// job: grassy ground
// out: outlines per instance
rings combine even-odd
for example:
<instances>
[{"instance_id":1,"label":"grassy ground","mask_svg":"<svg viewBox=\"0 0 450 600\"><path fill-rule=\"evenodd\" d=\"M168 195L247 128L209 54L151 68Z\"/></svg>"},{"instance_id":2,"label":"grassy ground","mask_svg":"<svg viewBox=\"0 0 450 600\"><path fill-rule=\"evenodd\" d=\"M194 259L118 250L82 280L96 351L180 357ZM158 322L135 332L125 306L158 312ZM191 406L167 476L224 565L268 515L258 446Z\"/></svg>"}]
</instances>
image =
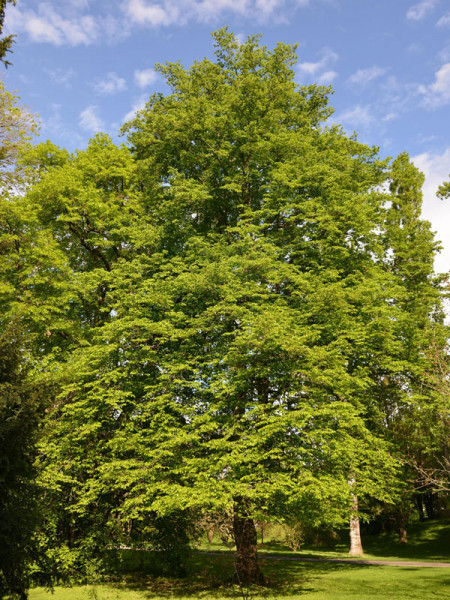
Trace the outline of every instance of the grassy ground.
<instances>
[{"instance_id":1,"label":"grassy ground","mask_svg":"<svg viewBox=\"0 0 450 600\"><path fill-rule=\"evenodd\" d=\"M450 522L432 521L432 522L412 524L408 529L408 544L398 544L396 532L391 532L378 535L362 535L364 557L368 560L394 560L417 561L444 562L450 561ZM344 535L334 544L323 544L319 547L305 544L294 554L297 556L325 558L348 558L349 545L348 534ZM265 543L259 546L260 555L269 554L294 555L288 546L280 540L281 536L277 529L265 536ZM199 545L199 550L206 551L218 551L222 552L228 550L218 538L214 538L213 542L209 545L205 539Z\"/></svg>"},{"instance_id":2,"label":"grassy ground","mask_svg":"<svg viewBox=\"0 0 450 600\"><path fill-rule=\"evenodd\" d=\"M262 590L251 590L249 598L256 600L262 599L295 600L401 600L448 599L450 586L450 570L437 568L429 569L419 569L388 567L365 567L345 565L286 563L281 562L277 564L272 564L265 569L266 574L272 577L273 587ZM29 600L161 600L165 599L182 600L226 600L243 597L238 588L211 588L190 579L182 583L164 578L149 578L97 587L90 586L67 588L57 588L53 595L39 588L31 591Z\"/></svg>"},{"instance_id":3,"label":"grassy ground","mask_svg":"<svg viewBox=\"0 0 450 600\"><path fill-rule=\"evenodd\" d=\"M272 560L265 561L262 553L263 570L270 581L269 588L252 590L247 599L317 600L422 600L430 598L443 599L449 598L450 582L450 569L376 566L363 566L347 564L307 563ZM121 577L107 586L81 586L69 588L56 588L53 595L38 587L30 591L30 600L195 600L226 600L243 597L239 589L220 585L233 571L233 561L230 555L215 556L200 554L193 555L190 566L190 577L183 579L151 576L151 553L125 551ZM369 557L389 559L449 561L450 524L437 523L419 524L409 530L410 543L405 546L399 546L391 536L365 536L364 544ZM347 556L348 548L344 545L333 548L306 548L296 554L313 556ZM286 552L286 548L279 542L272 541L265 546L267 553ZM210 549L220 549L214 543Z\"/></svg>"}]
</instances>

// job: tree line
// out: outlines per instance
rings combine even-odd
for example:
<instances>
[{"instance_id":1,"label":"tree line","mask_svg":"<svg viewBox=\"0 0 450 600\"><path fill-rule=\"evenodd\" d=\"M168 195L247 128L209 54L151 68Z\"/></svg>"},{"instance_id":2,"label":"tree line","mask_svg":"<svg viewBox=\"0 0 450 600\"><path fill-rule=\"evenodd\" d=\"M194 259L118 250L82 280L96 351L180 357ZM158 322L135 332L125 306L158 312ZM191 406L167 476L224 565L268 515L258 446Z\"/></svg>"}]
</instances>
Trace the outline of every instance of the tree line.
<instances>
[{"instance_id":1,"label":"tree line","mask_svg":"<svg viewBox=\"0 0 450 600\"><path fill-rule=\"evenodd\" d=\"M404 541L414 501L448 487L448 427L449 421L447 333L443 309L446 282L432 270L438 246L428 223L421 218L423 176L404 152L392 161L330 123L329 87L295 83L296 48L283 43L269 51L255 35L242 44L225 28L214 33L215 60L204 59L187 69L177 62L159 66L170 92L151 96L144 109L122 128L128 143L116 146L108 135L98 133L83 150L70 153L49 142L29 144L35 123L3 87L0 91L2 190L0 202L0 427L1 467L0 592L25 597L29 580L44 582L88 577L94 569L101 574L121 545L157 548L163 568L184 573L186 554L202 520L229 520L236 549L236 577L244 583L265 582L258 560L255 522L292 522L335 529L349 523L356 543L360 519L389 514ZM439 192L448 196L448 183Z\"/></svg>"}]
</instances>

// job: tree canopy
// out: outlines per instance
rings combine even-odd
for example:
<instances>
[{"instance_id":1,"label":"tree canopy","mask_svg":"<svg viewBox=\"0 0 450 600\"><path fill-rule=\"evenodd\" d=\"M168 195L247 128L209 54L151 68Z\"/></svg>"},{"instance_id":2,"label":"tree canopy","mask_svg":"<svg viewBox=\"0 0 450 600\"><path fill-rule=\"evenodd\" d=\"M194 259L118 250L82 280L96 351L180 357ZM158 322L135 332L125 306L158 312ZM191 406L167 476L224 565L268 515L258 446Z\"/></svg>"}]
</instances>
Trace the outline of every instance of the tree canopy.
<instances>
[{"instance_id":1,"label":"tree canopy","mask_svg":"<svg viewBox=\"0 0 450 600\"><path fill-rule=\"evenodd\" d=\"M67 571L80 569L112 543L163 539L168 523L176 524L178 551L188 540L188 515L219 511L232 513L240 579L247 582L264 580L257 561L254 520L298 518L313 524L339 525L349 519L352 500L392 502L398 498L403 425L411 426L422 408L433 404L423 385L430 364L424 351L442 321L439 288L431 269L436 246L428 223L420 219L422 177L404 153L391 163L337 126L327 125L329 87L297 85L294 78L295 48L281 43L269 51L254 35L241 45L226 28L215 33L215 60L204 59L187 69L177 62L158 66L170 89L167 95L156 94L125 128L130 146L116 146L107 135L98 134L84 150L70 154L47 142L22 151L20 163L27 193L7 200L3 225L10 242L4 249L2 306L4 324L17 314L26 334L33 379L49 389L44 431L40 439L39 483L52 500L44 531L50 546L66 558Z\"/></svg>"}]
</instances>

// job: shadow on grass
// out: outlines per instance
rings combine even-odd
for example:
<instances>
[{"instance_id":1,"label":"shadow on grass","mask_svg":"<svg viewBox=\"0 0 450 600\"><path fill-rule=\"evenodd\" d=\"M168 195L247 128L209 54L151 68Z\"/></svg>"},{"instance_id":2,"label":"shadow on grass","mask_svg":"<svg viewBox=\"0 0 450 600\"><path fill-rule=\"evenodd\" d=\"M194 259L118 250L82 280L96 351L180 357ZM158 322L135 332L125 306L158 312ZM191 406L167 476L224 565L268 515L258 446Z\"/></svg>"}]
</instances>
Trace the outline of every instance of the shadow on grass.
<instances>
[{"instance_id":1,"label":"shadow on grass","mask_svg":"<svg viewBox=\"0 0 450 600\"><path fill-rule=\"evenodd\" d=\"M449 551L450 523L441 521L437 521L428 523L426 529L422 523L412 524L408 530L408 543L404 544L399 544L396 540L397 535L393 532L384 534L367 536L363 542L364 546L366 552L375 555L397 557L401 559L416 560L424 560L449 561Z\"/></svg>"},{"instance_id":2,"label":"shadow on grass","mask_svg":"<svg viewBox=\"0 0 450 600\"><path fill-rule=\"evenodd\" d=\"M202 598L206 599L242 597L242 593L237 586L226 584L233 572L233 557L229 555L214 556L202 555L193 555L189 562L189 576L185 578L163 577L152 574L151 553L140 552L140 557L133 557L128 562L128 572L124 572L120 581L110 583L117 589L127 589L144 593L146 598ZM357 565L338 565L327 563L297 563L275 560L265 561L262 557L261 562L262 568L269 581L268 587L253 587L249 592L248 598L282 598L314 590L314 580L332 572L368 568ZM135 572L131 568L132 564L136 568Z\"/></svg>"},{"instance_id":3,"label":"shadow on grass","mask_svg":"<svg viewBox=\"0 0 450 600\"><path fill-rule=\"evenodd\" d=\"M397 534L393 531L375 535L362 535L363 548L368 558L390 559L445 562L449 560L450 522L440 521L420 523L412 524L408 529L408 543L400 544L397 540ZM348 558L349 545L346 540L332 545L323 544L319 547L306 544L302 546L300 552L293 554L282 541L272 540L260 547L260 552L286 554L292 556L325 557L329 556Z\"/></svg>"}]
</instances>

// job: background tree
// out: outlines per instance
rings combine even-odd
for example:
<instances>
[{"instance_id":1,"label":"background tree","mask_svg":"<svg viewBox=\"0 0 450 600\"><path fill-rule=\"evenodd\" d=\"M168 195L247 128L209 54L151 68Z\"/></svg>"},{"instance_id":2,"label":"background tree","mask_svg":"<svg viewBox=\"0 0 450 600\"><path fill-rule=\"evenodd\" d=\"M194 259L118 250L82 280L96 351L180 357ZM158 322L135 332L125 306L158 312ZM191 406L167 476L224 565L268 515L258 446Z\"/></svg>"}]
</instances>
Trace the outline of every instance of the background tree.
<instances>
[{"instance_id":1,"label":"background tree","mask_svg":"<svg viewBox=\"0 0 450 600\"><path fill-rule=\"evenodd\" d=\"M35 474L33 463L36 456L36 442L43 413L44 390L27 384L27 363L23 354L24 336L16 322L0 333L0 597L26 598L31 568L39 565L45 571L42 558L35 534L39 519L39 491L34 480Z\"/></svg>"},{"instance_id":2,"label":"background tree","mask_svg":"<svg viewBox=\"0 0 450 600\"><path fill-rule=\"evenodd\" d=\"M27 382L27 375L31 367L27 350L28 341L19 316L12 310L16 297L17 273L23 269L20 244L26 236L14 193L22 181L16 170L19 152L37 127L32 115L18 106L18 99L7 91L1 83L0 88L0 262L0 301L2 308L0 319L0 486L0 595L10 594L14 597L25 598L26 594L30 564L38 559L37 547L33 536L37 521L38 493L33 481L34 475L33 464L38 427L43 415L43 392Z\"/></svg>"},{"instance_id":3,"label":"background tree","mask_svg":"<svg viewBox=\"0 0 450 600\"><path fill-rule=\"evenodd\" d=\"M11 48L14 41L15 35L10 35L4 37L0 39L0 61L7 67L12 64L5 58L7 53L7 52L11 52ZM0 0L0 36L3 32L3 26L5 15L5 11L8 3L15 5L18 0Z\"/></svg>"}]
</instances>

